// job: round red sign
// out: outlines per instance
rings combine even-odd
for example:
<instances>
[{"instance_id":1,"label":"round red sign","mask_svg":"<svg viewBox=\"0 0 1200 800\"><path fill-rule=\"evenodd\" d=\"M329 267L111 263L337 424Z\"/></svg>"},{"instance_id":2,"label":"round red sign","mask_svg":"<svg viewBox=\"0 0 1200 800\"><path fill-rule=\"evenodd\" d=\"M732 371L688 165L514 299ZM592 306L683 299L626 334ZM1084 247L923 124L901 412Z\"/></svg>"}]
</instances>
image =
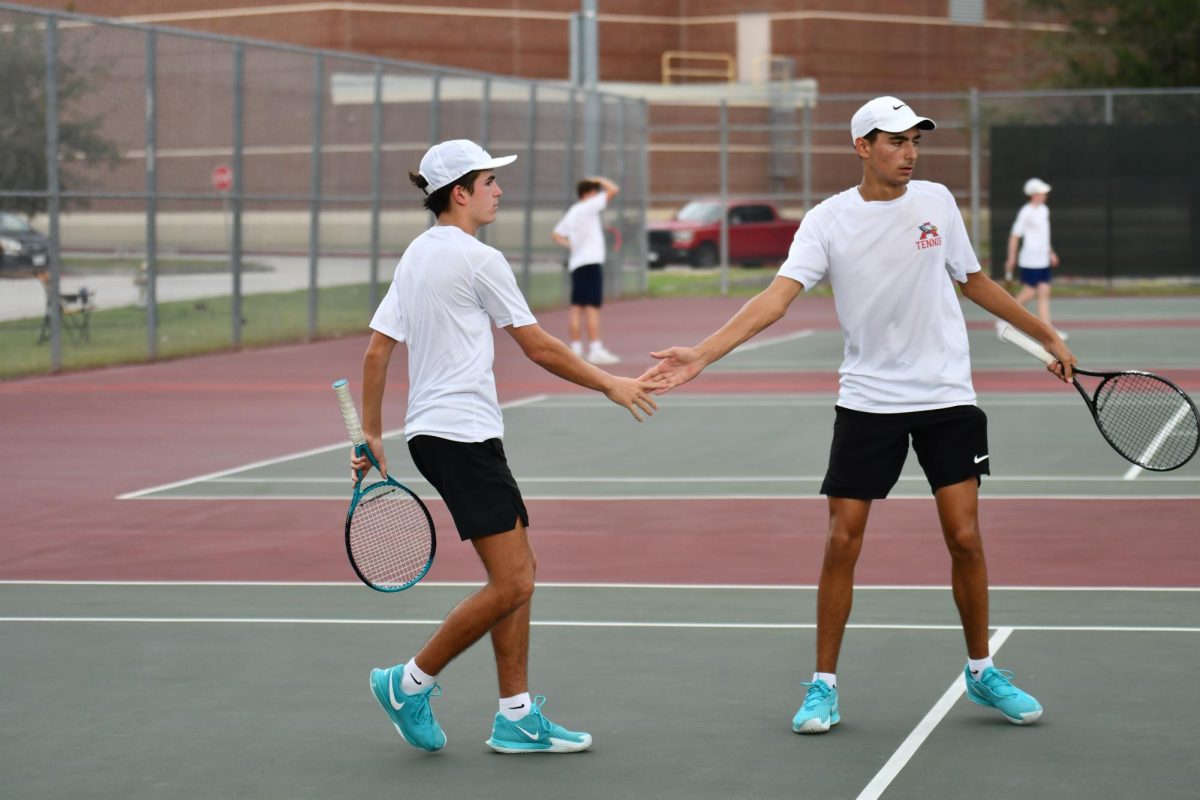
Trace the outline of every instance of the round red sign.
<instances>
[{"instance_id":1,"label":"round red sign","mask_svg":"<svg viewBox=\"0 0 1200 800\"><path fill-rule=\"evenodd\" d=\"M233 175L231 169L226 166L219 166L213 169L211 176L212 185L219 191L225 192L231 190L233 183Z\"/></svg>"}]
</instances>

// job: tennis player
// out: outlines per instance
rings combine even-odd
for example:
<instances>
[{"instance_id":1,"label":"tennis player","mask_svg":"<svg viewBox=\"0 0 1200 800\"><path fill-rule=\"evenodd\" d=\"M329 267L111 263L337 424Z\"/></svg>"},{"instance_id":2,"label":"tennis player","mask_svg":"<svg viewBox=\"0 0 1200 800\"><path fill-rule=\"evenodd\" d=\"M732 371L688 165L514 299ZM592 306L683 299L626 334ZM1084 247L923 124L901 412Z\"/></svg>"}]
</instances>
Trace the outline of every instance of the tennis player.
<instances>
[{"instance_id":1,"label":"tennis player","mask_svg":"<svg viewBox=\"0 0 1200 800\"><path fill-rule=\"evenodd\" d=\"M1030 199L1020 210L1013 224L1008 242L1005 269L1006 281L1012 281L1014 267L1018 268L1022 286L1015 300L1023 306L1036 297L1038 315L1046 324L1051 324L1050 307L1052 269L1059 267L1059 258L1051 244L1050 211L1046 202L1052 187L1040 178L1035 177L1025 181L1024 192ZM1068 334L1058 329L1059 336L1065 340Z\"/></svg>"},{"instance_id":2,"label":"tennis player","mask_svg":"<svg viewBox=\"0 0 1200 800\"><path fill-rule=\"evenodd\" d=\"M980 477L990 471L985 415L977 406L971 379L967 332L955 291L1037 339L1060 360L1050 368L1061 378L1068 378L1075 359L1052 328L1022 308L1004 289L981 272L953 196L942 184L912 180L922 134L936 125L894 97L879 97L863 105L851 119L852 143L863 169L861 183L820 203L805 216L777 278L722 327L693 348L675 347L651 354L661 362L644 375L665 377L672 388L695 377L702 369L781 318L797 295L826 277L830 282L844 339L844 353L828 469L821 490L828 497L829 529L818 590L816 671L792 726L797 733L822 733L839 722L837 663L852 600L854 571L873 500L885 498L898 479L911 439L932 491L952 565L952 587L967 642L966 689L971 701L998 709L1010 722L1027 725L1042 715L1041 704L1011 683L1012 673L995 668L989 651L987 574L977 511Z\"/></svg>"},{"instance_id":3,"label":"tennis player","mask_svg":"<svg viewBox=\"0 0 1200 800\"><path fill-rule=\"evenodd\" d=\"M457 605L418 653L406 663L371 672L372 692L406 742L430 752L444 748L447 738L432 714L429 698L442 694L436 680L448 663L485 634L490 633L497 667L500 698L487 746L504 753L582 751L592 743L590 734L565 729L540 714L545 697L529 695L527 676L530 609L537 562L527 531L529 517L502 446L503 424L494 380L492 323L513 337L528 358L563 379L603 393L639 420L657 408L649 392L662 382L615 377L584 361L538 325L515 281L512 269L501 252L474 238L479 228L495 220L502 194L494 169L514 162L516 155L494 158L471 140L451 140L430 147L409 179L426 193L424 204L438 222L412 241L397 266L391 288L376 311L363 368L363 432L385 475L387 469L382 440L382 406L389 360L398 341L408 345L409 386L405 433L413 463L444 499L462 540L470 541L487 571L487 583ZM351 469L365 471L371 466L365 457L351 456Z\"/></svg>"},{"instance_id":4,"label":"tennis player","mask_svg":"<svg viewBox=\"0 0 1200 800\"><path fill-rule=\"evenodd\" d=\"M572 205L554 227L551 237L559 245L569 250L568 267L571 280L571 292L568 325L571 349L581 357L584 352L581 336L581 317L586 319L587 332L590 342L587 360L593 364L608 365L620 362L619 357L607 350L603 344L600 333L600 313L603 302L603 266L606 259L606 246L601 217L604 210L620 190L618 185L604 176L595 176L578 181L577 187L578 201Z\"/></svg>"}]
</instances>

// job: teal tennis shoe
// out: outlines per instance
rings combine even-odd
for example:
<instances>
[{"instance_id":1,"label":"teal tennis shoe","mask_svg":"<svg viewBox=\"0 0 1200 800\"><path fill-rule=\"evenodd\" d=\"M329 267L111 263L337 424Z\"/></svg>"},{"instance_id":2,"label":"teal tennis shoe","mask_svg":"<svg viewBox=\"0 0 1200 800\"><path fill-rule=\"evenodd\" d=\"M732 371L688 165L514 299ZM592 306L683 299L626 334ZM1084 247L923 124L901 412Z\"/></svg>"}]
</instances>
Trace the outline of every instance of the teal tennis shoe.
<instances>
[{"instance_id":1,"label":"teal tennis shoe","mask_svg":"<svg viewBox=\"0 0 1200 800\"><path fill-rule=\"evenodd\" d=\"M434 717L430 705L430 698L442 695L441 687L436 683L424 691L416 694L404 694L399 686L403 676L404 664L385 669L375 669L371 671L370 681L373 694L388 715L396 729L406 742L418 748L431 752L440 750L445 746L447 738Z\"/></svg>"},{"instance_id":2,"label":"teal tennis shoe","mask_svg":"<svg viewBox=\"0 0 1200 800\"><path fill-rule=\"evenodd\" d=\"M589 733L570 731L552 722L541 714L541 707L546 698L539 695L534 698L532 708L529 714L515 722L509 720L500 713L496 713L491 737L486 741L487 746L499 753L525 753L544 752L559 753L584 751L590 746L592 739Z\"/></svg>"},{"instance_id":3,"label":"teal tennis shoe","mask_svg":"<svg viewBox=\"0 0 1200 800\"><path fill-rule=\"evenodd\" d=\"M793 719L792 726L795 733L812 734L827 732L831 726L836 725L840 722L838 703L838 692L836 687L830 687L824 680L817 680L811 683L801 684L809 687L802 705Z\"/></svg>"},{"instance_id":4,"label":"teal tennis shoe","mask_svg":"<svg viewBox=\"0 0 1200 800\"><path fill-rule=\"evenodd\" d=\"M1023 725L1032 723L1042 715L1043 709L1039 702L1030 695L1012 684L1013 673L1006 670L998 670L993 667L986 668L978 680L973 679L968 666L964 671L967 697L973 702L981 706L997 708L1012 724Z\"/></svg>"}]
</instances>

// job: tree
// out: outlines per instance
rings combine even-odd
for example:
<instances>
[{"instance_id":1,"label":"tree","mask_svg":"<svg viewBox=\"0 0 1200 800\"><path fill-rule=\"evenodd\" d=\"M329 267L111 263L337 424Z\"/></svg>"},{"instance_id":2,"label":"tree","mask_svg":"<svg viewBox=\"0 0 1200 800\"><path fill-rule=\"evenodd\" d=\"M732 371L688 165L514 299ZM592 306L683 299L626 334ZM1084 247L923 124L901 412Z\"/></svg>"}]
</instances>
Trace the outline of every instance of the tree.
<instances>
[{"instance_id":1,"label":"tree","mask_svg":"<svg viewBox=\"0 0 1200 800\"><path fill-rule=\"evenodd\" d=\"M1179 87L1200 85L1200 2L1192 0L1024 0L1030 8L1070 21L1072 32L1064 37L1049 37L1045 40L1063 60L1062 81L1069 85L1087 88Z\"/></svg>"},{"instance_id":2,"label":"tree","mask_svg":"<svg viewBox=\"0 0 1200 800\"><path fill-rule=\"evenodd\" d=\"M25 18L18 17L14 24L0 29L0 185L9 191L45 191L47 186L45 37L41 29ZM119 155L116 146L102 136L103 115L85 116L71 113L74 105L93 91L92 82L98 75L96 71L60 53L57 71L58 135L60 184L64 190L83 183L70 167L115 163ZM3 207L31 216L47 209L46 197L0 197Z\"/></svg>"}]
</instances>

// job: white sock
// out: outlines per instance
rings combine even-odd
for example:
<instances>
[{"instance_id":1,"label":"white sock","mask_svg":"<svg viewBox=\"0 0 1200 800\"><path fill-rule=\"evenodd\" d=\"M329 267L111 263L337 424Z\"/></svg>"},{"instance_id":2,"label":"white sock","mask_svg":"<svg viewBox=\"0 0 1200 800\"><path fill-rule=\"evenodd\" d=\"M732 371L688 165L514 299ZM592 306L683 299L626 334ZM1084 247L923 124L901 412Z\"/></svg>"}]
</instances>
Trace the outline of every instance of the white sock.
<instances>
[{"instance_id":1,"label":"white sock","mask_svg":"<svg viewBox=\"0 0 1200 800\"><path fill-rule=\"evenodd\" d=\"M836 688L837 684L836 673L829 673L815 672L813 678L813 682L820 680L825 682L831 688Z\"/></svg>"},{"instance_id":2,"label":"white sock","mask_svg":"<svg viewBox=\"0 0 1200 800\"><path fill-rule=\"evenodd\" d=\"M972 659L968 659L968 668L973 679L978 681L985 670L990 667L994 667L992 658L990 656L983 659L976 660Z\"/></svg>"},{"instance_id":3,"label":"white sock","mask_svg":"<svg viewBox=\"0 0 1200 800\"><path fill-rule=\"evenodd\" d=\"M531 712L531 697L528 691L523 693L512 697L499 699L499 711L507 720L516 722Z\"/></svg>"},{"instance_id":4,"label":"white sock","mask_svg":"<svg viewBox=\"0 0 1200 800\"><path fill-rule=\"evenodd\" d=\"M582 356L584 351L582 342L578 340L574 340L570 342L570 347L573 352L578 356Z\"/></svg>"},{"instance_id":5,"label":"white sock","mask_svg":"<svg viewBox=\"0 0 1200 800\"><path fill-rule=\"evenodd\" d=\"M602 351L604 348L601 340L592 340L590 344L590 352L594 353Z\"/></svg>"},{"instance_id":6,"label":"white sock","mask_svg":"<svg viewBox=\"0 0 1200 800\"><path fill-rule=\"evenodd\" d=\"M401 689L404 694L415 694L427 691L431 688L437 676L428 675L417 666L414 658L408 661L404 668Z\"/></svg>"}]
</instances>

